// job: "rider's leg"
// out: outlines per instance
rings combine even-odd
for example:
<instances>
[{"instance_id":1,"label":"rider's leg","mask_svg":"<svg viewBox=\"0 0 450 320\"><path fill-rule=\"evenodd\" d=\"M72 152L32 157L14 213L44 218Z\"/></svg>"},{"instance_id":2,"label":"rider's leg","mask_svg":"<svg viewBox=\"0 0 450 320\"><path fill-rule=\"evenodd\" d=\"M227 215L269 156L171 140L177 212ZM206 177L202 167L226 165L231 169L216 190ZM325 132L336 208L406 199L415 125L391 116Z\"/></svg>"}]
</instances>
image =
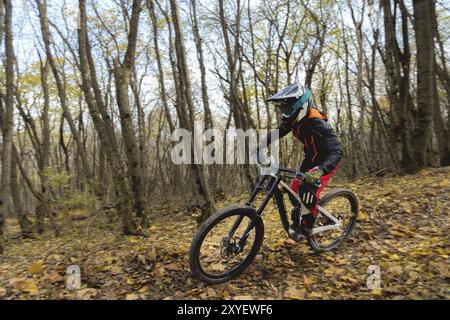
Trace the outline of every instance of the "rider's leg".
<instances>
[{"instance_id":1,"label":"rider's leg","mask_svg":"<svg viewBox=\"0 0 450 320\"><path fill-rule=\"evenodd\" d=\"M293 231L293 237L298 240L309 237L311 235L313 226L318 213L318 203L320 199L320 194L325 187L328 183L332 176L337 172L337 168L336 168L326 175L320 178L321 182L321 187L317 188L312 185L308 184L300 184L301 178L294 179L291 184L291 189L298 193L304 204L310 211L310 213L302 216L302 221L300 227L290 226Z\"/></svg>"},{"instance_id":2,"label":"rider's leg","mask_svg":"<svg viewBox=\"0 0 450 320\"><path fill-rule=\"evenodd\" d=\"M293 179L291 183L290 187L294 192L298 194L299 185L301 180L301 177L299 177L294 179Z\"/></svg>"},{"instance_id":3,"label":"rider's leg","mask_svg":"<svg viewBox=\"0 0 450 320\"><path fill-rule=\"evenodd\" d=\"M302 220L302 224L309 228L312 228L318 213L318 203L320 199L320 195L321 193L328 183L333 175L337 172L338 168L335 168L335 169L326 175L325 175L320 178L321 182L321 186L317 189L315 193L316 195L314 203L311 209L310 210L310 214L304 215Z\"/></svg>"}]
</instances>

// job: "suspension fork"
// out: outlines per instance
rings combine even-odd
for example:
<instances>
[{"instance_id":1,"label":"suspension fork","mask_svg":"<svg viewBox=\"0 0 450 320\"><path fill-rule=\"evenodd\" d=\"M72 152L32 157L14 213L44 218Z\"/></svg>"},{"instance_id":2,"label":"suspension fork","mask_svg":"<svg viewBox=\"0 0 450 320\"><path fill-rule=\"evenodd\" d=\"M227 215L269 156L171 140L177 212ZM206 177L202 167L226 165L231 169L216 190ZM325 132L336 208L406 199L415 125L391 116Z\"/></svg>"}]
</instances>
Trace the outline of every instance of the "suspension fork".
<instances>
[{"instance_id":1,"label":"suspension fork","mask_svg":"<svg viewBox=\"0 0 450 320\"><path fill-rule=\"evenodd\" d=\"M275 177L270 177L274 181L273 182L269 191L265 197L261 205L258 209L256 213L256 217L261 217L263 212L274 193L281 179L280 175ZM238 244L239 248L239 251L241 251L245 245L246 242L249 236L255 225L255 221L253 218L248 224ZM244 217L240 217L237 219L241 218L241 222L243 218Z\"/></svg>"},{"instance_id":2,"label":"suspension fork","mask_svg":"<svg viewBox=\"0 0 450 320\"><path fill-rule=\"evenodd\" d=\"M261 189L262 184L266 178L265 176L260 176L258 181L251 194L247 202L246 203L248 206L253 207L253 202L256 197L258 193L262 188ZM227 235L227 239L231 239L241 223L244 217L244 216L240 215L242 216L237 217L233 225Z\"/></svg>"}]
</instances>

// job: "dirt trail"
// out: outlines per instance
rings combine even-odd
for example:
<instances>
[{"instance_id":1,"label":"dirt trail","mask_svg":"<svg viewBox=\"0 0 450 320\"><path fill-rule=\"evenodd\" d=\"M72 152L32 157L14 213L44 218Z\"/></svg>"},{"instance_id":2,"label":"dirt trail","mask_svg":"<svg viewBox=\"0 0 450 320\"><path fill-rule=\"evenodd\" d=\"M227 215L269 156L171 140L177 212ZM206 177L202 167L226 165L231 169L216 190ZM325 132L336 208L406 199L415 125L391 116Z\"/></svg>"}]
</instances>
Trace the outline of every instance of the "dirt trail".
<instances>
[{"instance_id":1,"label":"dirt trail","mask_svg":"<svg viewBox=\"0 0 450 320\"><path fill-rule=\"evenodd\" d=\"M239 278L225 284L209 287L193 279L188 268L188 252L191 240L197 227L193 218L178 210L165 206L153 207L154 216L152 227L146 230L147 237L123 237L118 234L118 222L111 223L105 215L82 220L72 218L87 215L82 209L58 215L59 222L64 225L62 237L56 238L49 234L30 239L11 239L7 241L7 253L0 260L0 299L203 299L424 299L450 299L449 284L450 167L425 170L415 175L384 178L364 178L346 186L356 193L360 202L361 214L355 230L345 244L335 252L317 255L312 253L306 244L299 244L289 240L282 229L272 204L265 217L266 232L263 247L250 268ZM66 267L78 264L81 268L81 289L74 291L66 290ZM367 290L367 268L372 265L379 266L381 273L381 290ZM7 230L7 234L12 234L18 230L14 227ZM244 200L230 198L227 203Z\"/></svg>"}]
</instances>

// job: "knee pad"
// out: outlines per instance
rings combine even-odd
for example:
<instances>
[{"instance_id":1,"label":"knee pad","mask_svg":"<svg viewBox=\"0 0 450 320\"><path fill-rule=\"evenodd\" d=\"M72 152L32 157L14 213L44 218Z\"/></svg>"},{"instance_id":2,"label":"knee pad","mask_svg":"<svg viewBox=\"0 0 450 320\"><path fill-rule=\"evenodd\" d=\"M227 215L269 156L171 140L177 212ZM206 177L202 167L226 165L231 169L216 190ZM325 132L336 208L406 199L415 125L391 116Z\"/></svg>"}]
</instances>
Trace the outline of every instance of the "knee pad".
<instances>
[{"instance_id":1,"label":"knee pad","mask_svg":"<svg viewBox=\"0 0 450 320\"><path fill-rule=\"evenodd\" d=\"M317 189L316 187L303 183L299 188L299 194L300 198L303 203L308 209L312 209L315 207L317 200L317 194L316 196Z\"/></svg>"}]
</instances>

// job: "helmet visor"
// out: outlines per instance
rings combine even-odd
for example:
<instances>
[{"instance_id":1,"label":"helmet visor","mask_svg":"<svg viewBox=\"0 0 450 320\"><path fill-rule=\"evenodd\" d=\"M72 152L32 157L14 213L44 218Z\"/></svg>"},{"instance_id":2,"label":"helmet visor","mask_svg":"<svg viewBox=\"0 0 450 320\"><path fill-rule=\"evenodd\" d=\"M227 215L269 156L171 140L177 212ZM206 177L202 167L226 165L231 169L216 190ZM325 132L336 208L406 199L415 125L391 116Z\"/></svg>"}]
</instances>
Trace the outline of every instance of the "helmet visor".
<instances>
[{"instance_id":1,"label":"helmet visor","mask_svg":"<svg viewBox=\"0 0 450 320\"><path fill-rule=\"evenodd\" d=\"M291 104L283 103L284 104L280 104L279 109L283 116L289 116L292 112L292 106Z\"/></svg>"},{"instance_id":2,"label":"helmet visor","mask_svg":"<svg viewBox=\"0 0 450 320\"><path fill-rule=\"evenodd\" d=\"M292 84L282 89L278 92L272 96L267 99L267 101L271 102L275 102L282 101L286 99L292 98L296 97L297 98L303 94L303 88L297 84Z\"/></svg>"},{"instance_id":3,"label":"helmet visor","mask_svg":"<svg viewBox=\"0 0 450 320\"><path fill-rule=\"evenodd\" d=\"M278 103L278 108L284 117L285 116L289 116L292 114L293 110L293 105L295 104L296 100L291 98L292 99L287 99L283 100Z\"/></svg>"}]
</instances>

